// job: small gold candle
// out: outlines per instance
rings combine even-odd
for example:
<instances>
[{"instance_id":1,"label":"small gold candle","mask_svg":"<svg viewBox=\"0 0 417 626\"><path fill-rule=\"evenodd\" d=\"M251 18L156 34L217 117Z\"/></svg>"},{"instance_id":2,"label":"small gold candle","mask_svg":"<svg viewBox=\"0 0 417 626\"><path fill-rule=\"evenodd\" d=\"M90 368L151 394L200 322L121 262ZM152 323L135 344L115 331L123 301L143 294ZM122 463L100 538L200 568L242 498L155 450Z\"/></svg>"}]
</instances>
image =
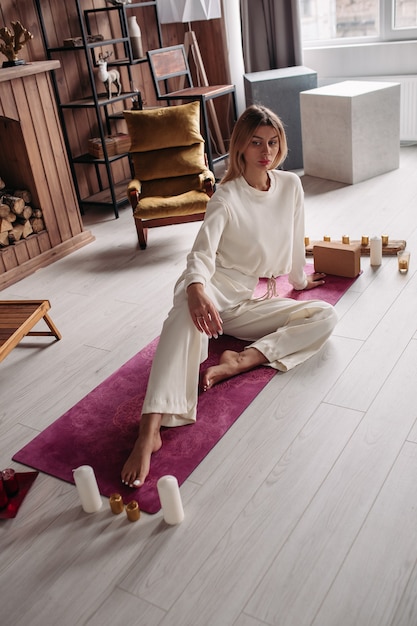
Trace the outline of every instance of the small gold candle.
<instances>
[{"instance_id":1,"label":"small gold candle","mask_svg":"<svg viewBox=\"0 0 417 626\"><path fill-rule=\"evenodd\" d=\"M409 252L404 250L400 250L397 254L398 262L398 269L401 274L404 274L408 272L409 266L410 254Z\"/></svg>"},{"instance_id":2,"label":"small gold candle","mask_svg":"<svg viewBox=\"0 0 417 626\"><path fill-rule=\"evenodd\" d=\"M327 235L324 235L323 240L323 241L328 242L332 241L331 240L331 237Z\"/></svg>"},{"instance_id":3,"label":"small gold candle","mask_svg":"<svg viewBox=\"0 0 417 626\"><path fill-rule=\"evenodd\" d=\"M387 235L382 235L381 237L382 245L384 246L388 245L389 240L389 236Z\"/></svg>"},{"instance_id":4,"label":"small gold candle","mask_svg":"<svg viewBox=\"0 0 417 626\"><path fill-rule=\"evenodd\" d=\"M117 515L118 514L122 513L124 509L124 505L123 500L121 495L117 493L115 493L110 495L109 502L112 513Z\"/></svg>"},{"instance_id":5,"label":"small gold candle","mask_svg":"<svg viewBox=\"0 0 417 626\"><path fill-rule=\"evenodd\" d=\"M140 510L137 502L135 501L130 501L126 506L126 511L127 517L131 522L138 521L140 517Z\"/></svg>"},{"instance_id":6,"label":"small gold candle","mask_svg":"<svg viewBox=\"0 0 417 626\"><path fill-rule=\"evenodd\" d=\"M348 244L350 243L350 239L348 235L343 235L342 238L342 243L344 244Z\"/></svg>"},{"instance_id":7,"label":"small gold candle","mask_svg":"<svg viewBox=\"0 0 417 626\"><path fill-rule=\"evenodd\" d=\"M361 241L361 245L364 246L368 246L369 244L369 237L367 236L362 235Z\"/></svg>"},{"instance_id":8,"label":"small gold candle","mask_svg":"<svg viewBox=\"0 0 417 626\"><path fill-rule=\"evenodd\" d=\"M310 240L308 236L307 235L304 239L304 242L305 246L309 246L310 242Z\"/></svg>"}]
</instances>

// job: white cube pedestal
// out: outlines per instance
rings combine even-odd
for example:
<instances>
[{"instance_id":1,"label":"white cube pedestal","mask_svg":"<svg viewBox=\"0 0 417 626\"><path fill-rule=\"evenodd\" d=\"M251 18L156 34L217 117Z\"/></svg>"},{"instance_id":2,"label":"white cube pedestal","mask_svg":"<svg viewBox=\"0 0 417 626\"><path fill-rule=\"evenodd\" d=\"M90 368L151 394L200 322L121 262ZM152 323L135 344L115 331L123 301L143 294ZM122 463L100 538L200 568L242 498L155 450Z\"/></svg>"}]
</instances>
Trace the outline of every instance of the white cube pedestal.
<instances>
[{"instance_id":1,"label":"white cube pedestal","mask_svg":"<svg viewBox=\"0 0 417 626\"><path fill-rule=\"evenodd\" d=\"M300 97L304 173L313 176L353 184L395 169L399 168L400 132L400 85L396 83L365 81L346 81L301 92Z\"/></svg>"}]
</instances>

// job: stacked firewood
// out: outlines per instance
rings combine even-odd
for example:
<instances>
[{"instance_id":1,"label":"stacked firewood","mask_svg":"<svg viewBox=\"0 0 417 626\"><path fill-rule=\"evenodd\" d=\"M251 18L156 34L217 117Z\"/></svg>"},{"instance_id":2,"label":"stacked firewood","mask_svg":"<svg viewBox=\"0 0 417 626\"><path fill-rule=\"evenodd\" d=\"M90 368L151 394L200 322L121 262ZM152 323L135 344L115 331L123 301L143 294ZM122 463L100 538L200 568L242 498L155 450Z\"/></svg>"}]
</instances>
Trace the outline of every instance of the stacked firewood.
<instances>
[{"instance_id":1,"label":"stacked firewood","mask_svg":"<svg viewBox=\"0 0 417 626\"><path fill-rule=\"evenodd\" d=\"M34 209L31 205L31 195L29 191L25 190L8 190L0 177L0 246L4 247L26 238L33 233L37 233L45 230L45 226L41 209Z\"/></svg>"}]
</instances>

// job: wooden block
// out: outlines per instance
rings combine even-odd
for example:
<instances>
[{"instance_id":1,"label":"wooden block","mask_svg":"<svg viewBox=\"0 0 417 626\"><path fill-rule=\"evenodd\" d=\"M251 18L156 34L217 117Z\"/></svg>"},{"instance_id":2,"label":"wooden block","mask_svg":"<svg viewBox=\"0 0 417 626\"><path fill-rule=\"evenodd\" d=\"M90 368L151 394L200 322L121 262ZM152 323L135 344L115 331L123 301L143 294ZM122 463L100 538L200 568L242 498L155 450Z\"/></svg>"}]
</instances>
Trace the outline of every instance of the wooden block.
<instances>
[{"instance_id":1,"label":"wooden block","mask_svg":"<svg viewBox=\"0 0 417 626\"><path fill-rule=\"evenodd\" d=\"M103 158L104 155L102 143L100 138L93 138L88 140L88 153L96 158ZM108 156L113 156L117 154L116 142L113 137L110 136L105 138L105 143L107 151Z\"/></svg>"},{"instance_id":2,"label":"wooden block","mask_svg":"<svg viewBox=\"0 0 417 626\"><path fill-rule=\"evenodd\" d=\"M130 135L125 133L117 133L117 134L110 136L114 139L116 147L116 153L121 154L129 152L131 143Z\"/></svg>"},{"instance_id":3,"label":"wooden block","mask_svg":"<svg viewBox=\"0 0 417 626\"><path fill-rule=\"evenodd\" d=\"M328 242L321 242L313 246L314 267L316 272L321 272L333 275L353 278L359 275L360 271L360 244L348 244Z\"/></svg>"},{"instance_id":4,"label":"wooden block","mask_svg":"<svg viewBox=\"0 0 417 626\"><path fill-rule=\"evenodd\" d=\"M113 156L117 154L122 154L128 152L130 148L131 140L129 135L125 133L116 133L118 134L111 135L105 138L106 147L108 156ZM88 153L97 158L103 158L103 150L102 143L100 138L93 138L88 140Z\"/></svg>"}]
</instances>

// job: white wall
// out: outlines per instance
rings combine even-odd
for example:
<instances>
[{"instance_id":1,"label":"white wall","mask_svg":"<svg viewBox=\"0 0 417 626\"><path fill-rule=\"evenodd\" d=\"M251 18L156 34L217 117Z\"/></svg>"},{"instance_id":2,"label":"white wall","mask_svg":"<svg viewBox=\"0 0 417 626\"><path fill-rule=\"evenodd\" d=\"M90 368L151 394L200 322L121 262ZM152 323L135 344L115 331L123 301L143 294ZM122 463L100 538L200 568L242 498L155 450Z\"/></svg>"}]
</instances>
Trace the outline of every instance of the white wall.
<instances>
[{"instance_id":1,"label":"white wall","mask_svg":"<svg viewBox=\"0 0 417 626\"><path fill-rule=\"evenodd\" d=\"M236 90L238 114L242 113L246 106L245 102L244 83L243 79L244 71L244 65L241 35L240 8L239 0L223 0L223 14L225 19L227 40L229 65L231 78L231 82L236 85Z\"/></svg>"},{"instance_id":2,"label":"white wall","mask_svg":"<svg viewBox=\"0 0 417 626\"><path fill-rule=\"evenodd\" d=\"M303 55L303 64L317 72L319 86L335 80L358 77L417 74L417 41L408 41L404 42L394 42L359 44L335 47L321 47L305 49Z\"/></svg>"}]
</instances>

